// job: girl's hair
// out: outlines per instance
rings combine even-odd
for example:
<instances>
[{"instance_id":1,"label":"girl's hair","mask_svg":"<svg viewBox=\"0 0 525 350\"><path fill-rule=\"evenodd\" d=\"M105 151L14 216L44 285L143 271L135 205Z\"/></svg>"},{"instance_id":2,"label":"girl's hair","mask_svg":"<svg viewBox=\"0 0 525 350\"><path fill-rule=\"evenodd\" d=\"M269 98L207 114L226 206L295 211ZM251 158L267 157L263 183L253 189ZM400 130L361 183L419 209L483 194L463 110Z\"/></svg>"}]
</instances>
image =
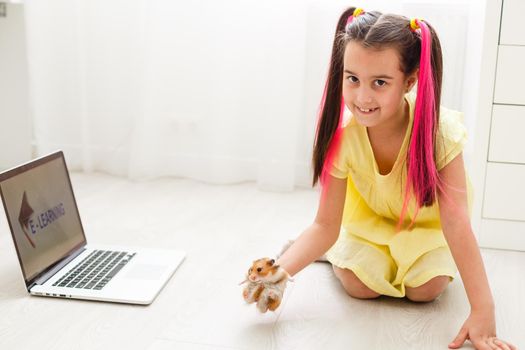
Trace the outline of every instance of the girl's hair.
<instances>
[{"instance_id":1,"label":"girl's hair","mask_svg":"<svg viewBox=\"0 0 525 350\"><path fill-rule=\"evenodd\" d=\"M428 22L416 21L420 30L411 29L410 20L403 16L381 13L376 11L366 12L350 19L356 8L348 8L339 18L333 44L328 75L319 111L319 116L313 154L313 186L319 180L324 185L340 145L342 135L344 103L342 96L344 51L349 41L354 41L366 48L377 50L392 48L398 52L401 70L407 78L419 68L418 84L414 120L407 160L408 170L403 206L398 224L398 230L405 218L412 191L416 201L416 211L412 220L413 225L419 207L430 206L436 201L436 189L440 185L435 160L435 148L441 95L442 75L442 55L440 43L436 32Z\"/></svg>"}]
</instances>

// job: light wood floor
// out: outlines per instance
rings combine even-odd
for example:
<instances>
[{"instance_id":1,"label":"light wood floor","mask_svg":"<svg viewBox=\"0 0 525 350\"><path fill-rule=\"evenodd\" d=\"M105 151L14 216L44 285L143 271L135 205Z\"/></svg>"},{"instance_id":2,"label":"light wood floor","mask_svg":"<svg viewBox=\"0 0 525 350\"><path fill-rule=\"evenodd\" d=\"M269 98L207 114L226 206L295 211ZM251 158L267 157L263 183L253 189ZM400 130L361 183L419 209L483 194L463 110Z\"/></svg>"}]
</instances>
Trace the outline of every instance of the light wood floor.
<instances>
[{"instance_id":1,"label":"light wood floor","mask_svg":"<svg viewBox=\"0 0 525 350\"><path fill-rule=\"evenodd\" d=\"M152 350L175 349L201 350L220 349L321 349L325 350L354 349L446 349L468 315L469 307L461 281L458 277L439 299L429 304L415 304L408 301L383 297L372 301L355 300L346 295L327 263L315 263L303 270L288 287L283 304L275 313L259 314L253 305L247 306L242 299L239 283L252 260L264 256L274 256L286 240L294 237L310 224L315 214L318 195L314 190L298 190L291 193L260 192L253 183L228 186L217 186L179 179L166 179L149 182L132 182L125 179L101 174L73 174L72 180L88 242L183 249L187 252L187 258L150 307L27 296L4 214L0 219L0 349L145 349ZM499 336L523 348L525 341L525 252L489 250L482 251L495 299Z\"/></svg>"}]
</instances>

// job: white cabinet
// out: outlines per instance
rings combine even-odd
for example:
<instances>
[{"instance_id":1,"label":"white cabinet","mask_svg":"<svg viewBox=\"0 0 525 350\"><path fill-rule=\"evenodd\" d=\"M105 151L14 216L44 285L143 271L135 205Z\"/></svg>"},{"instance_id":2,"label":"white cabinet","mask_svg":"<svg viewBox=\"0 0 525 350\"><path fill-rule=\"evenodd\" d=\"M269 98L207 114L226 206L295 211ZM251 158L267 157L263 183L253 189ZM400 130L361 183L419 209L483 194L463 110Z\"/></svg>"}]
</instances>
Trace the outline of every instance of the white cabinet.
<instances>
[{"instance_id":1,"label":"white cabinet","mask_svg":"<svg viewBox=\"0 0 525 350\"><path fill-rule=\"evenodd\" d=\"M501 45L500 43L498 52L495 89L494 96L494 103L503 104L516 104L525 105L525 87L523 84L525 80L525 46L519 46Z\"/></svg>"},{"instance_id":2,"label":"white cabinet","mask_svg":"<svg viewBox=\"0 0 525 350\"><path fill-rule=\"evenodd\" d=\"M525 165L521 164L513 164L489 162L486 171L486 181L483 211L483 218L488 219L523 221L525 229L525 212L523 204L519 203L525 196L525 187L523 183L525 179ZM525 240L525 232L522 239Z\"/></svg>"},{"instance_id":3,"label":"white cabinet","mask_svg":"<svg viewBox=\"0 0 525 350\"><path fill-rule=\"evenodd\" d=\"M477 196L473 218L474 228L478 231L480 245L486 247L519 250L525 250L525 85L525 29L522 18L525 11L525 0L488 0L486 9L485 38L483 52L478 109L478 126L475 138L475 158L479 165L479 173L474 176Z\"/></svg>"},{"instance_id":4,"label":"white cabinet","mask_svg":"<svg viewBox=\"0 0 525 350\"><path fill-rule=\"evenodd\" d=\"M511 1L504 0L503 5L500 42L501 45L525 45L525 28L523 25L523 15L525 12L525 1L521 0L509 0Z\"/></svg>"},{"instance_id":5,"label":"white cabinet","mask_svg":"<svg viewBox=\"0 0 525 350\"><path fill-rule=\"evenodd\" d=\"M489 153L488 162L499 162L525 164L525 148L523 144L525 137L525 106L493 104L490 134Z\"/></svg>"}]
</instances>

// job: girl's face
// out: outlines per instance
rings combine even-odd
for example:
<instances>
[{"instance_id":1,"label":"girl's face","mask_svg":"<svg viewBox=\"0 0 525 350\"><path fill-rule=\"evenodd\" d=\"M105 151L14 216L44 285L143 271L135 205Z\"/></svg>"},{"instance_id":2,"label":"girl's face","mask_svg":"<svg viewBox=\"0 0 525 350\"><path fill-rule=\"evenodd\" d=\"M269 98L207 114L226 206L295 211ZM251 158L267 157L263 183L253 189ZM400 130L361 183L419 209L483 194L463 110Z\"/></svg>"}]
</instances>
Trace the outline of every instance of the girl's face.
<instances>
[{"instance_id":1,"label":"girl's face","mask_svg":"<svg viewBox=\"0 0 525 350\"><path fill-rule=\"evenodd\" d=\"M394 48L387 48L380 51L363 47L360 43L352 41L347 44L344 52L343 95L346 106L352 113L358 123L367 127L373 127L381 124L385 125L397 125L404 117L404 94L410 90L416 81L417 71L407 78L400 69L400 64L397 52Z\"/></svg>"}]
</instances>

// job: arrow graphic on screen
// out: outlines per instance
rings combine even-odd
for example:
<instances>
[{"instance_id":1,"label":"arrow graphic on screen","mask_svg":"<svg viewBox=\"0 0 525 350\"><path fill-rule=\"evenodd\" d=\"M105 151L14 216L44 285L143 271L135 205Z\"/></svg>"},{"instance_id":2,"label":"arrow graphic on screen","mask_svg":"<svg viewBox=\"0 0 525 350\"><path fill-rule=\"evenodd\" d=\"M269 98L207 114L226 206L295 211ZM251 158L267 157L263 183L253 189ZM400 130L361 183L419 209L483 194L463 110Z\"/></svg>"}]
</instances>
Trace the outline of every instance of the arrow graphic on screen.
<instances>
[{"instance_id":1,"label":"arrow graphic on screen","mask_svg":"<svg viewBox=\"0 0 525 350\"><path fill-rule=\"evenodd\" d=\"M34 212L34 211L28 202L26 193L24 190L23 197L20 212L18 220L26 237L33 248L36 248L35 244L31 238L29 232L29 220Z\"/></svg>"}]
</instances>

